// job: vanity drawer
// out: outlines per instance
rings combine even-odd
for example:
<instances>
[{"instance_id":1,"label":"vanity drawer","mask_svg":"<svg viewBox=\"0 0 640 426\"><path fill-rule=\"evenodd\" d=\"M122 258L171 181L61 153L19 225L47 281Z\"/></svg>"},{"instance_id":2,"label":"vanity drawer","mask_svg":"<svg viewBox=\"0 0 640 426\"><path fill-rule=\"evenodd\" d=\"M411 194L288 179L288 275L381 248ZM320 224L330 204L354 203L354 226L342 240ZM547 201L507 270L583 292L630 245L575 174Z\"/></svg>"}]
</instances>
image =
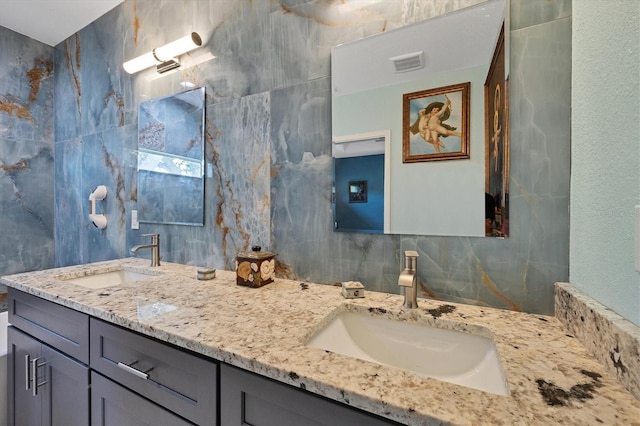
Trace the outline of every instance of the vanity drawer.
<instances>
[{"instance_id":1,"label":"vanity drawer","mask_svg":"<svg viewBox=\"0 0 640 426\"><path fill-rule=\"evenodd\" d=\"M141 425L156 425L189 426L194 424L185 420L129 390L92 371L91 376L91 426L100 426Z\"/></svg>"},{"instance_id":2,"label":"vanity drawer","mask_svg":"<svg viewBox=\"0 0 640 426\"><path fill-rule=\"evenodd\" d=\"M218 364L164 343L91 317L90 324L91 335L90 364L91 368L163 407L197 424L208 425L216 423L217 409L217 388Z\"/></svg>"},{"instance_id":3,"label":"vanity drawer","mask_svg":"<svg viewBox=\"0 0 640 426\"><path fill-rule=\"evenodd\" d=\"M324 398L305 391L226 364L221 364L221 396L220 413L222 425L251 425L255 426L278 425L325 425L330 426L341 425L386 426L401 426L397 423Z\"/></svg>"},{"instance_id":4,"label":"vanity drawer","mask_svg":"<svg viewBox=\"0 0 640 426\"><path fill-rule=\"evenodd\" d=\"M89 364L89 316L80 312L14 289L9 289L8 319L11 324L39 340L76 359L86 364Z\"/></svg>"}]
</instances>

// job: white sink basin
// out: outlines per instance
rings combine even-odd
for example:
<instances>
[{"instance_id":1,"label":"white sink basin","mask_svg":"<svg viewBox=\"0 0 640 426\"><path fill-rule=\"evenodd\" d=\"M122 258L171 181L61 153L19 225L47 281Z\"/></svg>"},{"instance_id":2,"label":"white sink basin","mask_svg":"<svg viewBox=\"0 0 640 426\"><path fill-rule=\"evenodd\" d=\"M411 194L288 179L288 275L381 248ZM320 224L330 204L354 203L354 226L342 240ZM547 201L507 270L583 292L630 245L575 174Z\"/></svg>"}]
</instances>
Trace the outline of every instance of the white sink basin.
<instances>
[{"instance_id":1,"label":"white sink basin","mask_svg":"<svg viewBox=\"0 0 640 426\"><path fill-rule=\"evenodd\" d=\"M381 317L346 311L339 314L327 325L309 339L307 345L368 361L409 371L424 376L504 396L509 394L505 378L494 343L491 339L477 335L398 321Z\"/></svg>"},{"instance_id":2,"label":"white sink basin","mask_svg":"<svg viewBox=\"0 0 640 426\"><path fill-rule=\"evenodd\" d=\"M152 275L126 270L114 270L116 271L101 272L76 278L65 279L65 281L87 288L96 289L111 287L120 285L127 283L144 280L152 278L157 275Z\"/></svg>"}]
</instances>

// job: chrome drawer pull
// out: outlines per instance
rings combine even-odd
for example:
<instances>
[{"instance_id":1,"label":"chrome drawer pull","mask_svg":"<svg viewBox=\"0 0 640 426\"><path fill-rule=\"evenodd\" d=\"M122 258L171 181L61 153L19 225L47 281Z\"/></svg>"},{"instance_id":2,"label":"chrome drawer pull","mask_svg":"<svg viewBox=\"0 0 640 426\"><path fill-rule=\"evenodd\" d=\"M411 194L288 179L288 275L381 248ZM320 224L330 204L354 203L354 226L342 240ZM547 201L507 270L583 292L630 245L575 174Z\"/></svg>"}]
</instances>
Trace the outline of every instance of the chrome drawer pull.
<instances>
[{"instance_id":1,"label":"chrome drawer pull","mask_svg":"<svg viewBox=\"0 0 640 426\"><path fill-rule=\"evenodd\" d=\"M30 367L29 369L30 363L30 355L28 354L26 355L25 356L25 389L27 392L30 388L31 379L30 378Z\"/></svg>"},{"instance_id":2,"label":"chrome drawer pull","mask_svg":"<svg viewBox=\"0 0 640 426\"><path fill-rule=\"evenodd\" d=\"M45 380L44 382L38 383L38 368L47 364L49 362L44 362L38 365L38 361L43 357L38 357L31 360L31 366L33 381L33 387L32 391L33 396L37 396L38 387L43 386L49 382Z\"/></svg>"},{"instance_id":3,"label":"chrome drawer pull","mask_svg":"<svg viewBox=\"0 0 640 426\"><path fill-rule=\"evenodd\" d=\"M127 364L120 362L119 361L117 365L122 369L136 376L145 380L146 380L150 377L147 373L153 370L153 367L144 371L142 371L132 367L130 366L135 364L139 361L134 361L133 363Z\"/></svg>"}]
</instances>

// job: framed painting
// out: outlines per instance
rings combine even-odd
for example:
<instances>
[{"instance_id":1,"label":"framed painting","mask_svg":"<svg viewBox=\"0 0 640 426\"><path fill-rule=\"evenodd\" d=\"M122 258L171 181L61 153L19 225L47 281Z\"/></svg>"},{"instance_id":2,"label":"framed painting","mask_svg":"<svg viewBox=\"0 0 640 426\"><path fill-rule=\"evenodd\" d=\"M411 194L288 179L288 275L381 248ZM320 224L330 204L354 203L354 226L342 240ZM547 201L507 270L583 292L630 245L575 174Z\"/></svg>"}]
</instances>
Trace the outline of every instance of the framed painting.
<instances>
[{"instance_id":1,"label":"framed painting","mask_svg":"<svg viewBox=\"0 0 640 426\"><path fill-rule=\"evenodd\" d=\"M349 187L349 203L367 203L367 181L349 181L348 185Z\"/></svg>"},{"instance_id":2,"label":"framed painting","mask_svg":"<svg viewBox=\"0 0 640 426\"><path fill-rule=\"evenodd\" d=\"M458 84L415 92L403 94L403 163L461 159L470 159L469 146L469 102L470 82Z\"/></svg>"},{"instance_id":3,"label":"framed painting","mask_svg":"<svg viewBox=\"0 0 640 426\"><path fill-rule=\"evenodd\" d=\"M509 237L509 186L510 166L509 159L510 151L509 128L509 81L506 76L505 63L504 25L499 35L484 87L485 105L485 194L486 201L485 235L496 237Z\"/></svg>"}]
</instances>

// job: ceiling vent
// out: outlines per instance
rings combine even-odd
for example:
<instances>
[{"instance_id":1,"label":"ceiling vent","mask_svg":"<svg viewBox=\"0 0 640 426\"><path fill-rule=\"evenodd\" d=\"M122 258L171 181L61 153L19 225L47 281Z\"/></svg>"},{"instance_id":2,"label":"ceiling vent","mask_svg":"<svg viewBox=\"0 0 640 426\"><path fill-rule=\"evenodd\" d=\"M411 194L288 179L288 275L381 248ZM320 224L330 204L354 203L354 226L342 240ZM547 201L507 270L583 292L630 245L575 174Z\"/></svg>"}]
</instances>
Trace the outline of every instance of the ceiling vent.
<instances>
[{"instance_id":1,"label":"ceiling vent","mask_svg":"<svg viewBox=\"0 0 640 426\"><path fill-rule=\"evenodd\" d=\"M406 72L415 70L420 69L424 67L424 56L423 51L419 51L391 58L388 59L393 62L396 72Z\"/></svg>"}]
</instances>

